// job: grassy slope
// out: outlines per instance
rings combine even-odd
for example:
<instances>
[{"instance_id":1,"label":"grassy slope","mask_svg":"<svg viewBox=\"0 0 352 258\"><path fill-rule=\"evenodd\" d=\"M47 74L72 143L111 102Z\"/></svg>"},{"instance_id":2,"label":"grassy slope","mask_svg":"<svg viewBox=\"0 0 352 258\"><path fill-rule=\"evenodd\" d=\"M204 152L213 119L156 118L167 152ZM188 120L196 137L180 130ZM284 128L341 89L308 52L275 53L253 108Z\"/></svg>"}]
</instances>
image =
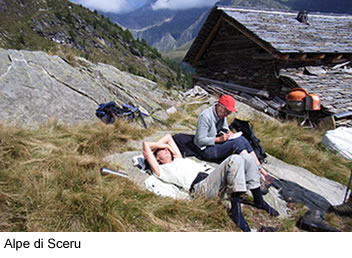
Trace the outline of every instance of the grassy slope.
<instances>
[{"instance_id":1,"label":"grassy slope","mask_svg":"<svg viewBox=\"0 0 352 258\"><path fill-rule=\"evenodd\" d=\"M146 131L121 123L108 126L101 123L93 125L83 125L74 127L60 126L55 123L51 123L36 130L23 129L14 127L0 126L0 157L2 161L0 167L0 205L1 231L190 231L237 230L226 215L226 210L217 202L206 200L198 200L194 202L184 201L177 201L166 198L160 198L149 192L141 189L126 179L110 176L102 178L99 172L100 168L107 165L101 160L105 154L121 151L126 151L126 141L133 139L139 139L146 135Z\"/></svg>"},{"instance_id":2,"label":"grassy slope","mask_svg":"<svg viewBox=\"0 0 352 258\"><path fill-rule=\"evenodd\" d=\"M345 159L336 154L326 150L320 143L325 132L311 129L304 129L296 125L296 122L287 122L283 124L278 124L261 120L256 120L254 124L256 135L261 139L261 143L267 152L280 159L288 163L305 168L317 175L331 179L341 183L342 184L347 184L352 166L352 162Z\"/></svg>"},{"instance_id":3,"label":"grassy slope","mask_svg":"<svg viewBox=\"0 0 352 258\"><path fill-rule=\"evenodd\" d=\"M240 231L229 219L225 205L214 200L179 201L167 198L162 198L138 187L126 179L110 176L102 178L99 173L100 167L107 166L102 158L108 154L130 150L126 143L134 139L140 140L152 133L153 129L146 131L120 121L114 125L105 125L99 122L93 125L65 126L53 122L36 129L26 129L0 124L0 205L1 231ZM272 154L284 159L290 158L294 165L305 157L305 166L318 174L325 169L326 163L332 165L326 171L335 171L338 181L345 183L351 163L321 149L317 144L320 133L302 130L293 124L274 125L255 120L255 129L265 148ZM292 218L283 220L269 217L266 213L245 205L244 214L251 226L264 225L278 227L280 231L298 231L294 224L305 210L301 205L293 205ZM352 220L329 215L326 219L330 224L344 231L352 231ZM195 122L194 113L188 116L174 115L174 119L180 124L185 120ZM313 156L322 155L328 160L317 161ZM310 152L294 151L298 149L314 149ZM287 148L281 148L283 141Z\"/></svg>"}]
</instances>

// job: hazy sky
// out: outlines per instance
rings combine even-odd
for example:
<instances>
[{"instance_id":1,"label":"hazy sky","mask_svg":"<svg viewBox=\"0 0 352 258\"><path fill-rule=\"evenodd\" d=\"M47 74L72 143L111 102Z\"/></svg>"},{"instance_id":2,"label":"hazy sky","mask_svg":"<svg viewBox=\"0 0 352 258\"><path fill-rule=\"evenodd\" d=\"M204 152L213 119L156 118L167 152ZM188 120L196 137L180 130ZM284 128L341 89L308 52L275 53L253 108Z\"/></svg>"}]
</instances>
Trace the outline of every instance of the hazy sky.
<instances>
[{"instance_id":1,"label":"hazy sky","mask_svg":"<svg viewBox=\"0 0 352 258\"><path fill-rule=\"evenodd\" d=\"M81 4L86 7L94 10L94 9L103 11L108 12L113 12L118 13L131 11L144 5L149 0L71 0L71 2ZM157 0L152 8L157 9L186 9L190 8L199 7L211 6L215 4L218 0Z\"/></svg>"}]
</instances>

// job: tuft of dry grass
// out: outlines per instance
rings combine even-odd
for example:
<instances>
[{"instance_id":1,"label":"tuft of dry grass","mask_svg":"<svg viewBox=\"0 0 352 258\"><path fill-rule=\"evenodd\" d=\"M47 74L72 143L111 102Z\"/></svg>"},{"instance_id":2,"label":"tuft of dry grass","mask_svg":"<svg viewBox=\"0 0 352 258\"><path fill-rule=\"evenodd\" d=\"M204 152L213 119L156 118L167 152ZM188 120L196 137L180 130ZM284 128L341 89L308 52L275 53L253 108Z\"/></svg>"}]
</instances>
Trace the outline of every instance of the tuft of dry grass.
<instances>
[{"instance_id":1,"label":"tuft of dry grass","mask_svg":"<svg viewBox=\"0 0 352 258\"><path fill-rule=\"evenodd\" d=\"M334 180L343 184L347 184L352 166L352 162L333 152L326 150L320 143L325 132L324 131L309 129L305 129L297 125L297 123L291 121L282 123L273 121L266 121L257 119L251 122L253 122L255 134L261 140L261 144L268 153L290 164L302 167L319 176L325 177Z\"/></svg>"},{"instance_id":2,"label":"tuft of dry grass","mask_svg":"<svg viewBox=\"0 0 352 258\"><path fill-rule=\"evenodd\" d=\"M191 113L189 113L183 110L180 110L170 115L167 121L168 124L173 124L177 123L182 125L190 127L190 126L195 128L195 127L197 123L197 117L195 114Z\"/></svg>"},{"instance_id":3,"label":"tuft of dry grass","mask_svg":"<svg viewBox=\"0 0 352 258\"><path fill-rule=\"evenodd\" d=\"M101 159L106 153L124 151L128 140L133 137L139 139L148 133L140 129L134 128L129 124L120 121L113 125L107 125L100 123L89 125L70 126L60 125L54 122L41 126L37 129L27 129L0 125L0 199L5 200L1 205L2 229L12 231L90 231L102 229L113 231L114 227L100 227L106 216L100 209L102 204L100 194L107 190L102 187L103 182L98 174L100 167L107 165ZM114 191L110 189L105 195Z\"/></svg>"},{"instance_id":4,"label":"tuft of dry grass","mask_svg":"<svg viewBox=\"0 0 352 258\"><path fill-rule=\"evenodd\" d=\"M179 201L168 198L161 198L137 186L127 179L111 176L101 178L100 173L100 168L106 166L103 157L108 154L125 151L129 148L127 143L133 139L140 139L151 133L149 130L139 129L123 121L118 121L113 125L107 125L100 123L74 126L60 125L55 122L42 125L37 129L28 129L0 124L0 231L139 231L233 231L238 229L226 215L227 211L224 206L213 200Z\"/></svg>"},{"instance_id":5,"label":"tuft of dry grass","mask_svg":"<svg viewBox=\"0 0 352 258\"><path fill-rule=\"evenodd\" d=\"M142 139L154 131L138 128L124 121L118 121L113 125L106 125L102 123L77 125L75 126L61 125L56 122L45 124L36 129L28 129L0 124L0 231L108 231L241 231L229 218L227 208L217 200L197 199L190 202L159 197L137 186L127 179L113 176L100 177L100 168L108 165L102 159L108 154L130 150L129 141ZM315 167L318 172L325 165L331 170L337 171L338 166L343 172L350 163L342 161L334 154L329 153L319 146L319 136L298 128L291 129L295 125L267 123L263 121L253 121L257 135L268 152L291 163L305 164L311 172ZM253 228L261 225L278 227L280 231L298 231L295 225L299 212L290 219L282 220L270 217L264 212L246 205L243 209L245 218ZM350 222L334 217L328 217L329 223L347 231L351 229ZM301 162L302 157L311 160L316 160L312 164Z\"/></svg>"}]
</instances>

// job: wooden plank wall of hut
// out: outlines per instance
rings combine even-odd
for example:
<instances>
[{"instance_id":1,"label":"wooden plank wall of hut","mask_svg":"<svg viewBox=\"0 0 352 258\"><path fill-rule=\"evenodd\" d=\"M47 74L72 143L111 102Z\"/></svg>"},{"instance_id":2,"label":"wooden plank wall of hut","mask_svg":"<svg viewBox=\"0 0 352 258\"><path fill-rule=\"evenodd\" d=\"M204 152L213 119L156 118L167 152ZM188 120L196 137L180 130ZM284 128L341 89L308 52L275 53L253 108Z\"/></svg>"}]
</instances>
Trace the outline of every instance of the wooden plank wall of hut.
<instances>
[{"instance_id":1,"label":"wooden plank wall of hut","mask_svg":"<svg viewBox=\"0 0 352 258\"><path fill-rule=\"evenodd\" d=\"M199 76L221 81L237 83L248 87L267 90L275 95L279 93L282 82L275 77L275 62L272 60L259 60L252 58L255 56L262 55L264 50L241 33L234 29L235 28L224 21L216 36L210 44L201 58L196 65L197 74Z\"/></svg>"}]
</instances>

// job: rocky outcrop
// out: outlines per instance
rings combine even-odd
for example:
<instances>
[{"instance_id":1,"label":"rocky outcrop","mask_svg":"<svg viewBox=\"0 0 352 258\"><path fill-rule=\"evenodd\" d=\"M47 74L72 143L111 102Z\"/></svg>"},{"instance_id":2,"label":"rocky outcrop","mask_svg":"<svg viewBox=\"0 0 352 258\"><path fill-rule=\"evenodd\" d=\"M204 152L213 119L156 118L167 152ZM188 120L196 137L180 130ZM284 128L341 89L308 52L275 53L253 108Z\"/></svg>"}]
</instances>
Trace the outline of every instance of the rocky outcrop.
<instances>
[{"instance_id":1,"label":"rocky outcrop","mask_svg":"<svg viewBox=\"0 0 352 258\"><path fill-rule=\"evenodd\" d=\"M74 65L59 56L50 56L42 51L35 52L0 49L0 116L2 121L6 121L10 124L17 124L33 126L54 119L64 123L76 123L84 121L92 121L96 120L95 113L98 104L114 101L118 104L129 103L137 105L152 115L157 113L159 118L163 119L167 118L167 114L159 103L168 103L168 95L158 88L155 82L119 70L112 66L100 63L94 64L82 58L78 58L74 61Z\"/></svg>"},{"instance_id":2,"label":"rocky outcrop","mask_svg":"<svg viewBox=\"0 0 352 258\"><path fill-rule=\"evenodd\" d=\"M302 168L288 164L270 155L268 155L266 162L264 165L265 169L273 175L277 179L273 186L278 189L281 196L288 202L299 202L304 204L311 209L320 210L324 212L328 209L330 205L337 205L342 203L346 191L346 187L336 182L323 177L320 177L303 168Z\"/></svg>"}]
</instances>

